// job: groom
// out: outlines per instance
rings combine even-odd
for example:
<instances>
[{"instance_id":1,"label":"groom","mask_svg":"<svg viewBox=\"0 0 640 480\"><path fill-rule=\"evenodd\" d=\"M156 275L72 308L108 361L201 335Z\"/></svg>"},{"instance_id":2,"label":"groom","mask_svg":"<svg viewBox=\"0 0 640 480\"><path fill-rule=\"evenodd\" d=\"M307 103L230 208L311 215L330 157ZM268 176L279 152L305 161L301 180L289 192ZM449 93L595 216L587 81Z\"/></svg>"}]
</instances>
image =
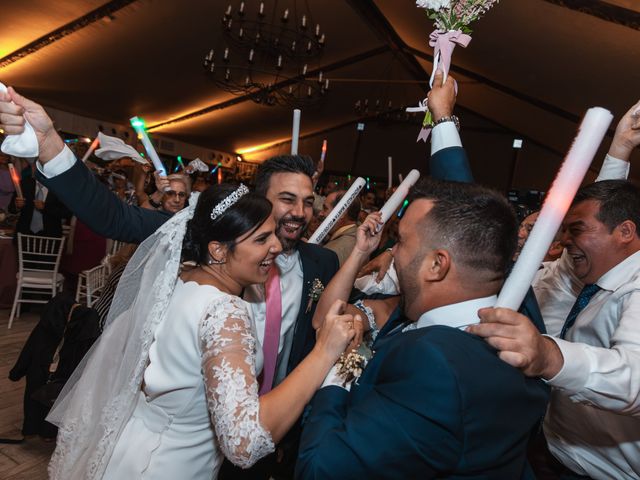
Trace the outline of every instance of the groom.
<instances>
[{"instance_id":1,"label":"groom","mask_svg":"<svg viewBox=\"0 0 640 480\"><path fill-rule=\"evenodd\" d=\"M319 390L314 399L303 430L295 477L302 479L422 478L519 479L529 474L525 455L528 439L544 415L549 392L541 380L529 378L502 362L494 349L477 337L465 332L464 327L479 322L477 310L494 304L516 245L517 221L506 200L496 193L478 186L449 182L422 182L413 190L412 201L399 225L399 241L393 251L403 298L404 313L409 322L389 324L382 329L373 347L374 355L358 380L347 389L337 380Z\"/></svg>"}]
</instances>

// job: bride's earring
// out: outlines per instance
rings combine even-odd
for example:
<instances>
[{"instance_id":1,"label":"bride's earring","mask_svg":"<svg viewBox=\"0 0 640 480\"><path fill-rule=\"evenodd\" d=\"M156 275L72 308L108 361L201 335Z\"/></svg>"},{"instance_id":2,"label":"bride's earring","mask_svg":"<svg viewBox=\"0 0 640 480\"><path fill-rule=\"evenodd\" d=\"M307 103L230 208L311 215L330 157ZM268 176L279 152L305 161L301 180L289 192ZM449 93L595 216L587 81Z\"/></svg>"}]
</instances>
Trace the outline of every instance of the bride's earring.
<instances>
[{"instance_id":1,"label":"bride's earring","mask_svg":"<svg viewBox=\"0 0 640 480\"><path fill-rule=\"evenodd\" d=\"M227 263L225 262L227 261L223 259L221 260L217 260L211 256L210 255L207 261L207 265L219 265Z\"/></svg>"}]
</instances>

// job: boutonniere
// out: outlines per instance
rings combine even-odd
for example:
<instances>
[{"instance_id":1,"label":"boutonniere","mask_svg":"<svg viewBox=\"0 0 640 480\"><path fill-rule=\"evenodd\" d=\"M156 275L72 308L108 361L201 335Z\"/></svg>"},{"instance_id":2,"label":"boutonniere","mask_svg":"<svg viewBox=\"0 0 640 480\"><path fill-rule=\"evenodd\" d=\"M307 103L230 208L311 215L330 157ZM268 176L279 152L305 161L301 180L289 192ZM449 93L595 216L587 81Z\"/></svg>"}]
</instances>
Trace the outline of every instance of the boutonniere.
<instances>
[{"instance_id":1,"label":"boutonniere","mask_svg":"<svg viewBox=\"0 0 640 480\"><path fill-rule=\"evenodd\" d=\"M343 353L336 363L337 370L337 374L343 381L343 387L352 382L355 381L356 384L365 367L372 356L372 352L361 344L359 348L353 350L347 354Z\"/></svg>"},{"instance_id":2,"label":"boutonniere","mask_svg":"<svg viewBox=\"0 0 640 480\"><path fill-rule=\"evenodd\" d=\"M310 291L309 291L307 308L305 313L309 313L314 303L315 303L319 300L320 296L324 290L324 286L321 281L317 278L315 278L312 283Z\"/></svg>"}]
</instances>

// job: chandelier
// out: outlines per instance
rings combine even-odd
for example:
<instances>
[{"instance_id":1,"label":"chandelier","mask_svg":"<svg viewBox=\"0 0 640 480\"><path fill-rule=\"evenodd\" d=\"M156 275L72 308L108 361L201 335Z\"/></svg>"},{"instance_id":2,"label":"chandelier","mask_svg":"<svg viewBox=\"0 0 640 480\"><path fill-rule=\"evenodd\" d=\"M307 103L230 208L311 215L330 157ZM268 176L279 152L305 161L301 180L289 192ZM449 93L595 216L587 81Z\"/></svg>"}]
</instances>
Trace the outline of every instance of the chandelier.
<instances>
[{"instance_id":1,"label":"chandelier","mask_svg":"<svg viewBox=\"0 0 640 480\"><path fill-rule=\"evenodd\" d=\"M397 104L394 105L393 101L383 96L376 98L363 98L356 101L354 105L354 112L360 118L366 118L378 120L382 122L394 123L396 122L420 123L421 118L414 113L410 113L406 112L405 108L412 105L407 104L403 105Z\"/></svg>"},{"instance_id":2,"label":"chandelier","mask_svg":"<svg viewBox=\"0 0 640 480\"><path fill-rule=\"evenodd\" d=\"M247 96L257 103L268 105L302 106L317 102L326 94L329 88L329 80L325 78L321 70L312 71L308 64L322 55L325 43L325 36L319 24L313 24L310 12L297 7L295 0L290 8L279 8L276 0L268 16L266 3L261 1L251 13L244 0L235 8L228 6L221 19L222 40L217 47L209 50L204 59L203 65L208 76L219 89L240 96Z\"/></svg>"}]
</instances>

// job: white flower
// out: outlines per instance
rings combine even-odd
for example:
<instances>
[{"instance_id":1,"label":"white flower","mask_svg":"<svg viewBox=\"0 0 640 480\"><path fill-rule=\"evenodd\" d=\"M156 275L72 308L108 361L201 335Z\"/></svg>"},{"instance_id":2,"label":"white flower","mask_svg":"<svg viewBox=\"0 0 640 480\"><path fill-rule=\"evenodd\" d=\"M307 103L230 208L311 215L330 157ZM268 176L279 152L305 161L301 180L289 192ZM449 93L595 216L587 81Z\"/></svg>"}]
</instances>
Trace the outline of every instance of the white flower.
<instances>
[{"instance_id":1,"label":"white flower","mask_svg":"<svg viewBox=\"0 0 640 480\"><path fill-rule=\"evenodd\" d=\"M450 8L451 4L451 0L416 0L416 5L421 8L437 11Z\"/></svg>"}]
</instances>

